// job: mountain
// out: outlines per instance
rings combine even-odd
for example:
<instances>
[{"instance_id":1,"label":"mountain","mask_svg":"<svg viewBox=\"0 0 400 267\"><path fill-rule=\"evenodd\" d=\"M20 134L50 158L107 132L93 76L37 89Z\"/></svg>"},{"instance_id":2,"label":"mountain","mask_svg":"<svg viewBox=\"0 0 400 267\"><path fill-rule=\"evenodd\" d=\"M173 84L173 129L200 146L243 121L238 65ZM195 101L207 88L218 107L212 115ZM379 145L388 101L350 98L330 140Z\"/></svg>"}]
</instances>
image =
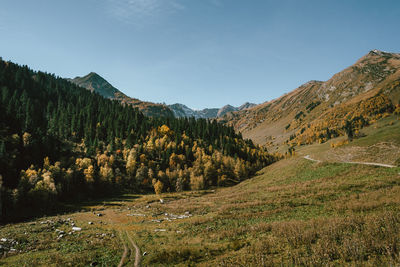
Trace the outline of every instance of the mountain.
<instances>
[{"instance_id":1,"label":"mountain","mask_svg":"<svg viewBox=\"0 0 400 267\"><path fill-rule=\"evenodd\" d=\"M40 212L57 211L57 204L88 198L98 197L119 192L153 192L157 193L190 190L199 190L214 187L235 184L253 175L263 167L279 159L249 140L245 140L232 128L217 122L204 119L191 120L171 117L146 117L133 105L123 104L125 100L115 101L94 93L67 80L42 72L34 72L26 66L0 60L0 222L33 216ZM100 90L105 96L114 93L116 100L122 94L97 75L93 73L79 81L92 90Z\"/></svg>"},{"instance_id":2,"label":"mountain","mask_svg":"<svg viewBox=\"0 0 400 267\"><path fill-rule=\"evenodd\" d=\"M244 110L252 107L257 105L252 103L247 102L245 103L239 107L234 107L230 105L227 105L221 108L208 108L200 110L194 110L190 108L185 105L177 103L172 105L167 106L173 111L175 117L184 117L207 118L215 118L224 116L228 112Z\"/></svg>"},{"instance_id":3,"label":"mountain","mask_svg":"<svg viewBox=\"0 0 400 267\"><path fill-rule=\"evenodd\" d=\"M77 85L99 94L106 98L111 99L117 100L124 104L127 104L139 109L144 115L149 116L153 116L174 117L173 112L165 105L142 101L138 99L129 97L114 87L108 82L103 78L95 72L92 72L87 75L82 77L77 77L73 79L67 79Z\"/></svg>"},{"instance_id":4,"label":"mountain","mask_svg":"<svg viewBox=\"0 0 400 267\"><path fill-rule=\"evenodd\" d=\"M346 134L346 121L356 131L368 124L374 123L378 119L391 113L400 102L400 54L373 50L358 60L355 64L336 74L327 81L311 81L306 83L289 93L278 98L244 110L227 113L220 121L233 126L236 130L241 132L245 138L249 138L260 144L267 144L275 148L284 145L301 145L316 142L323 142L332 137Z\"/></svg>"},{"instance_id":5,"label":"mountain","mask_svg":"<svg viewBox=\"0 0 400 267\"><path fill-rule=\"evenodd\" d=\"M227 105L219 109L217 108L208 108L200 110L194 110L183 104L178 103L170 105L157 104L155 103L142 101L138 99L129 97L124 94L113 86L103 78L95 72L92 72L87 75L82 77L77 77L73 79L67 79L77 85L99 94L106 98L120 101L121 103L130 105L139 109L145 116L154 116L175 117L179 118L183 117L206 118L215 118L224 116L228 112L244 110L256 105L247 102L239 107L234 107L230 105Z\"/></svg>"}]
</instances>

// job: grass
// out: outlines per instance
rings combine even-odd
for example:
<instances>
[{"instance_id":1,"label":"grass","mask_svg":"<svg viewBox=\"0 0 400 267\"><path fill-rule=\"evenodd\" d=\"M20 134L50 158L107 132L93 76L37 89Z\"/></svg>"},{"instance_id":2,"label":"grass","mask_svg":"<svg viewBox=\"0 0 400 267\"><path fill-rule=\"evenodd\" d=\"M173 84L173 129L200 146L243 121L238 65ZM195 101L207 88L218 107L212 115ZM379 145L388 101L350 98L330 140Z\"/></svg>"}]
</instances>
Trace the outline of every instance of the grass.
<instances>
[{"instance_id":1,"label":"grass","mask_svg":"<svg viewBox=\"0 0 400 267\"><path fill-rule=\"evenodd\" d=\"M79 225L84 226L81 233L57 241L54 230L37 222L32 226L27 223L7 225L0 228L0 238L10 236L28 239L24 244L32 249L21 248L21 253L3 258L0 262L5 266L10 266L55 265L87 266L94 260L102 266L117 266L123 251L122 241L118 237L119 232L127 230L145 254L142 265L161 266L171 265L182 266L273 266L277 265L330 266L346 265L373 266L400 265L400 168L387 168L336 163L314 163L298 157L280 161L264 169L255 177L233 187L206 191L163 194L164 204L159 203L157 195L127 195L104 203L87 203L87 208L105 214L99 218L91 212L79 212L68 215ZM173 215L192 214L186 218L174 219ZM108 233L107 238L99 239L95 233ZM92 221L94 225L88 225L88 221ZM23 234L29 230L29 235ZM151 220L164 220L159 222Z\"/></svg>"},{"instance_id":2,"label":"grass","mask_svg":"<svg viewBox=\"0 0 400 267\"><path fill-rule=\"evenodd\" d=\"M400 121L398 116L393 115L379 120L375 123L361 130L362 137L354 139L353 141L336 148L331 148L331 144L336 144L347 139L346 137L339 137L322 144L315 144L307 146L303 146L296 148L299 155L311 155L312 158L324 161L337 162L351 161L366 162L373 162L391 164L400 166Z\"/></svg>"}]
</instances>

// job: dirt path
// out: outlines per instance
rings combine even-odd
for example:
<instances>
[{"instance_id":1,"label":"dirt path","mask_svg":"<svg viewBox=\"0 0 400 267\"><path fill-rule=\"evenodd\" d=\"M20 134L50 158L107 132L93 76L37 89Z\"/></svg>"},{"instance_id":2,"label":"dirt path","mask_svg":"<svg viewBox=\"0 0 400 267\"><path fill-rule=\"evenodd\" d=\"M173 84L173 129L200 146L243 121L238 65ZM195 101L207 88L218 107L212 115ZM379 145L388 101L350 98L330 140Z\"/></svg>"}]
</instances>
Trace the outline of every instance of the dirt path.
<instances>
[{"instance_id":1,"label":"dirt path","mask_svg":"<svg viewBox=\"0 0 400 267\"><path fill-rule=\"evenodd\" d=\"M140 266L141 255L140 254L140 250L138 246L136 244L132 239L127 230L126 232L126 236L127 234L128 239L133 247L135 248L135 259L134 266L136 267Z\"/></svg>"},{"instance_id":2,"label":"dirt path","mask_svg":"<svg viewBox=\"0 0 400 267\"><path fill-rule=\"evenodd\" d=\"M125 261L128 254L128 247L126 245L122 236L122 233L119 234L119 235L124 247L124 251L119 264L118 263L118 267L122 267L123 266Z\"/></svg>"},{"instance_id":3,"label":"dirt path","mask_svg":"<svg viewBox=\"0 0 400 267\"><path fill-rule=\"evenodd\" d=\"M368 162L359 162L345 161L341 161L343 162L338 162L341 163L357 164L366 165L377 166L391 168L398 167L393 165L380 163ZM321 162L321 160L312 159L310 156L311 155L307 155L302 158L315 162Z\"/></svg>"},{"instance_id":4,"label":"dirt path","mask_svg":"<svg viewBox=\"0 0 400 267\"><path fill-rule=\"evenodd\" d=\"M303 158L311 161L318 162L318 163L322 161L314 159L313 159L309 156L311 155L307 155L303 157Z\"/></svg>"}]
</instances>

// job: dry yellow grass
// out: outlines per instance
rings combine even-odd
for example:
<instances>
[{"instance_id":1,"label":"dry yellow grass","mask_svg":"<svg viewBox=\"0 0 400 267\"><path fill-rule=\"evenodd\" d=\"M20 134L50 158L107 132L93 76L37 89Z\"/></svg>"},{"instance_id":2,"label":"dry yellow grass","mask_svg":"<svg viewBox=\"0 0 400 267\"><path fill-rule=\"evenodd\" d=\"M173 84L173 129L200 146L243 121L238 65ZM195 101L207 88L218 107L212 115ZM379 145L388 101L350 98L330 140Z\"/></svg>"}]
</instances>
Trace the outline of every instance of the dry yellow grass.
<instances>
[{"instance_id":1,"label":"dry yellow grass","mask_svg":"<svg viewBox=\"0 0 400 267\"><path fill-rule=\"evenodd\" d=\"M129 195L97 205L91 204L87 207L105 215L98 217L92 212L82 212L69 215L80 224L86 225L89 220L95 224L84 228L85 232L94 228L106 232L128 231L140 248L146 254L143 258L143 265L160 266L172 265L183 266L193 265L202 266L274 266L279 265L330 266L339 265L386 266L400 264L400 169L332 163L313 163L299 157L280 161L262 170L258 176L233 187L206 191L163 194L159 196L154 195L136 196ZM23 253L3 259L2 262L11 266L34 260L40 265L47 263L35 254ZM123 244L116 238L109 243L102 243L116 255L110 265L117 265L123 252ZM41 255L48 253L57 255L57 244L49 242L41 248ZM6 233L8 228L17 233L21 224L1 227L0 235ZM76 266L88 264L88 259L98 251L88 255L81 264L77 258L74 262ZM172 219L176 215L186 215L186 217ZM160 203L159 197L163 198L164 204ZM89 240L94 237L84 236ZM129 255L130 263L133 255Z\"/></svg>"}]
</instances>

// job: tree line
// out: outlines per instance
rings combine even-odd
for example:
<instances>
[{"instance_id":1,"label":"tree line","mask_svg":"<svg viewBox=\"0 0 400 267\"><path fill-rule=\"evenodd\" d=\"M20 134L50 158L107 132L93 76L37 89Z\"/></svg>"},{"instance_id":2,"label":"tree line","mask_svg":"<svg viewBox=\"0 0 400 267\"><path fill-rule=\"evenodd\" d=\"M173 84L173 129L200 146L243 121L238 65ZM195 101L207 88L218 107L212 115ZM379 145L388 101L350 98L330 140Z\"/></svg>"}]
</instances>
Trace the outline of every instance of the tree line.
<instances>
[{"instance_id":1,"label":"tree line","mask_svg":"<svg viewBox=\"0 0 400 267\"><path fill-rule=\"evenodd\" d=\"M72 84L67 80L48 73L33 71L27 67L0 60L0 206L2 220L31 216L39 211L44 212L54 210L61 203L97 197L125 191L136 192L167 192L204 189L209 187L231 185L249 177L263 167L277 160L279 156L269 154L265 148L243 139L240 133L235 133L234 129L212 120L188 118L147 117L129 105L124 105L117 101L108 99Z\"/></svg>"}]
</instances>

